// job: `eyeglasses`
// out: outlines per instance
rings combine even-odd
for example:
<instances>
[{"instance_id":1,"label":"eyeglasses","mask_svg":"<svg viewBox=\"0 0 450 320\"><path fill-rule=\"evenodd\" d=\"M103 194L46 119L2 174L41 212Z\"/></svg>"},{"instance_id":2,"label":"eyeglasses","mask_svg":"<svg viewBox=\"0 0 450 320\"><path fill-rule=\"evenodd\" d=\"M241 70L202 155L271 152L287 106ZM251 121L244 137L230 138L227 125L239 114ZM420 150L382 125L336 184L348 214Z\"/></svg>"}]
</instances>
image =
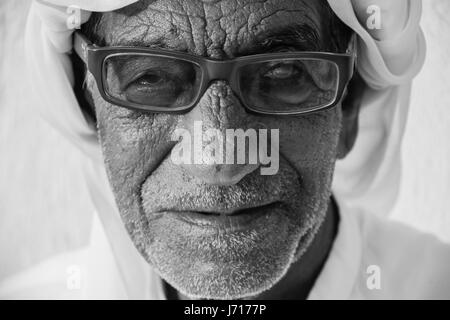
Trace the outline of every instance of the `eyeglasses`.
<instances>
[{"instance_id":1,"label":"eyeglasses","mask_svg":"<svg viewBox=\"0 0 450 320\"><path fill-rule=\"evenodd\" d=\"M226 80L246 110L260 114L277 115L305 114L331 108L340 101L347 85L353 74L356 59L355 36L350 42L349 48L345 54L318 52L280 52L239 57L231 60L219 61L185 53L165 50L135 47L99 47L93 44L80 32L76 32L74 38L74 48L96 80L101 95L107 102L126 108L142 111L168 113L182 113L191 110L198 103L213 81Z\"/></svg>"}]
</instances>

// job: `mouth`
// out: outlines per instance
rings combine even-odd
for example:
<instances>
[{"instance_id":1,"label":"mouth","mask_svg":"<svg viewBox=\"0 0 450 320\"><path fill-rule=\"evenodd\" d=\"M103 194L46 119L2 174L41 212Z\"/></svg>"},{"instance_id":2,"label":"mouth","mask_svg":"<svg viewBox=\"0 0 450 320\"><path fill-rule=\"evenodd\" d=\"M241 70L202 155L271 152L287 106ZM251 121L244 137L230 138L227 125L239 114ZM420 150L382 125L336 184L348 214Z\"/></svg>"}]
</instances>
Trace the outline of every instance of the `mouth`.
<instances>
[{"instance_id":1,"label":"mouth","mask_svg":"<svg viewBox=\"0 0 450 320\"><path fill-rule=\"evenodd\" d=\"M267 219L282 206L281 202L278 201L254 207L248 207L231 211L210 211L210 212L201 210L189 211L166 211L159 213L165 215L169 215L173 218L196 227L200 227L204 229L219 229L224 231L233 232L241 231L252 228L258 221L265 218Z\"/></svg>"}]
</instances>

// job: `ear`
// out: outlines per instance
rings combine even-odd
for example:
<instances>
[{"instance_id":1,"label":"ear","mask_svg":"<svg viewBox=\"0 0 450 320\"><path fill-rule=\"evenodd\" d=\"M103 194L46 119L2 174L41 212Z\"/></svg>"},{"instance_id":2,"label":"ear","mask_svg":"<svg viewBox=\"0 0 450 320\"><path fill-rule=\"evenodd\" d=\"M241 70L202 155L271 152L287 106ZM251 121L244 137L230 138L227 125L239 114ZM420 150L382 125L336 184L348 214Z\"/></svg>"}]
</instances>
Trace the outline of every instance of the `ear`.
<instances>
[{"instance_id":1,"label":"ear","mask_svg":"<svg viewBox=\"0 0 450 320\"><path fill-rule=\"evenodd\" d=\"M362 99L364 93L367 85L358 73L355 73L354 77L352 78L347 87L347 93L342 102L342 125L338 147L338 159L344 159L353 147L358 133L358 124L359 112L361 107Z\"/></svg>"}]
</instances>

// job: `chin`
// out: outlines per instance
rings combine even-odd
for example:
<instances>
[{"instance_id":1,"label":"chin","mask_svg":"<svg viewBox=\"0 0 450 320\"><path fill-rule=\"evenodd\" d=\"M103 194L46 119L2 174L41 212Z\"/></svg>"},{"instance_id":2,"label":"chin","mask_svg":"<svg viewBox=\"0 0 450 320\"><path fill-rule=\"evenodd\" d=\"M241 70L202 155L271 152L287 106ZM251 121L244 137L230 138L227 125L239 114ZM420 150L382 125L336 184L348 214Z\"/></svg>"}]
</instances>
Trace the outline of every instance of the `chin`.
<instances>
[{"instance_id":1,"label":"chin","mask_svg":"<svg viewBox=\"0 0 450 320\"><path fill-rule=\"evenodd\" d=\"M174 212L166 212L145 222L149 229L139 233L142 237L133 239L142 255L162 278L183 295L195 299L214 299L218 300L252 298L271 288L282 279L293 263L299 259L308 248L325 218L327 203L311 205L309 201L297 201L289 204L281 203L255 214L255 218L239 225L229 225L221 228L216 225L207 225L187 220ZM310 211L314 207L318 211ZM144 213L144 217L150 216Z\"/></svg>"}]
</instances>

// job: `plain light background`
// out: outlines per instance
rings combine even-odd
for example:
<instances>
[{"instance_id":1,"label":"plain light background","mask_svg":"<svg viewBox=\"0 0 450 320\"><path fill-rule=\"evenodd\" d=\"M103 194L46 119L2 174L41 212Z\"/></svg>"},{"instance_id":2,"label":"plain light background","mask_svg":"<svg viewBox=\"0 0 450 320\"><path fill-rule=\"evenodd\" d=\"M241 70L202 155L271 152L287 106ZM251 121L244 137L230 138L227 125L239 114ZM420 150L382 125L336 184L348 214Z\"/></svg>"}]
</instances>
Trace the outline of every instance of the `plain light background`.
<instances>
[{"instance_id":1,"label":"plain light background","mask_svg":"<svg viewBox=\"0 0 450 320\"><path fill-rule=\"evenodd\" d=\"M92 209L82 178L83 156L33 113L33 103L27 100L27 88L24 84L25 70L23 40L23 34L29 0L0 0L0 281L5 277L55 254L78 248L87 243ZM425 231L433 233L450 243L450 34L450 0L423 0L424 9L422 23L427 41L428 51L426 63L423 70L414 83L411 109L403 146L404 163L401 193L392 217Z\"/></svg>"}]
</instances>

